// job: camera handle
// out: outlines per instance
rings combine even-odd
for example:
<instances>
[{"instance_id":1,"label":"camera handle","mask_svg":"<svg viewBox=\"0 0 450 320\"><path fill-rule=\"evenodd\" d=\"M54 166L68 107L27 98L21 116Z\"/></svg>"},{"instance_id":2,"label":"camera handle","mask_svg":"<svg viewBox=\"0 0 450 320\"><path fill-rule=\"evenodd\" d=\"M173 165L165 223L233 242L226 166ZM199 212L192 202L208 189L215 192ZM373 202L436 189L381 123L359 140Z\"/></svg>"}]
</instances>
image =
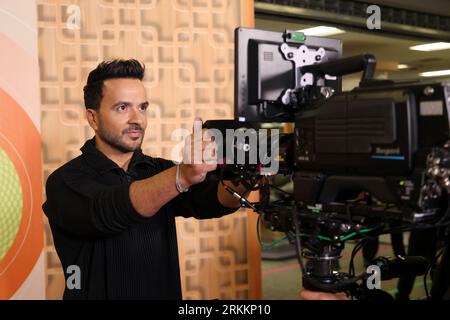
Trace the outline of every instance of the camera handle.
<instances>
[{"instance_id":1,"label":"camera handle","mask_svg":"<svg viewBox=\"0 0 450 320\"><path fill-rule=\"evenodd\" d=\"M336 60L326 62L317 64L313 64L300 67L301 74L310 73L317 77L322 77L326 75L333 76L340 76L355 73L363 70L363 74L361 79L361 83L372 80L375 74L376 60L375 56L370 54L364 54Z\"/></svg>"},{"instance_id":2,"label":"camera handle","mask_svg":"<svg viewBox=\"0 0 450 320\"><path fill-rule=\"evenodd\" d=\"M367 54L340 59L319 63L325 59L323 47L316 51L312 50L303 45L299 49L295 50L291 48L285 43L281 45L281 49L287 59L293 61L296 67L296 89L287 89L280 98L282 104L292 106L294 111L314 100L332 97L334 90L330 87L316 85L317 80L329 77L335 77L363 71L360 86L363 86L374 81L373 76L374 78L376 63L375 55ZM305 52L301 57L305 63L300 63L298 55L293 54L300 52ZM311 57L317 57L317 61L311 62Z\"/></svg>"}]
</instances>

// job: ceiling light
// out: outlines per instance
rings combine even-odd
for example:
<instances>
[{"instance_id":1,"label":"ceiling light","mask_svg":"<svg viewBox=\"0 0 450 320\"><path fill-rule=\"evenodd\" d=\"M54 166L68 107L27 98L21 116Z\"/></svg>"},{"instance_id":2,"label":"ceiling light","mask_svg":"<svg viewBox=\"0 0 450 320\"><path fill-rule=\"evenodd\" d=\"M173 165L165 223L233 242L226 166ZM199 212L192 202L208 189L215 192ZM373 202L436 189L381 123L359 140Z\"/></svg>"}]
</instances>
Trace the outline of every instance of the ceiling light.
<instances>
[{"instance_id":1,"label":"ceiling light","mask_svg":"<svg viewBox=\"0 0 450 320\"><path fill-rule=\"evenodd\" d=\"M431 43L413 46L409 48L412 50L423 51L435 51L439 50L450 49L450 43L448 42L434 42L436 43Z\"/></svg>"},{"instance_id":2,"label":"ceiling light","mask_svg":"<svg viewBox=\"0 0 450 320\"><path fill-rule=\"evenodd\" d=\"M409 65L405 64L398 64L397 67L397 69L408 69L409 67Z\"/></svg>"},{"instance_id":3,"label":"ceiling light","mask_svg":"<svg viewBox=\"0 0 450 320\"><path fill-rule=\"evenodd\" d=\"M327 36L339 34L343 33L346 31L337 28L325 26L317 26L319 27L315 27L299 30L298 31L303 33L308 36Z\"/></svg>"},{"instance_id":4,"label":"ceiling light","mask_svg":"<svg viewBox=\"0 0 450 320\"><path fill-rule=\"evenodd\" d=\"M448 70L441 70L425 72L419 74L420 76L425 77L432 77L445 76L450 75L450 69L446 69Z\"/></svg>"}]
</instances>

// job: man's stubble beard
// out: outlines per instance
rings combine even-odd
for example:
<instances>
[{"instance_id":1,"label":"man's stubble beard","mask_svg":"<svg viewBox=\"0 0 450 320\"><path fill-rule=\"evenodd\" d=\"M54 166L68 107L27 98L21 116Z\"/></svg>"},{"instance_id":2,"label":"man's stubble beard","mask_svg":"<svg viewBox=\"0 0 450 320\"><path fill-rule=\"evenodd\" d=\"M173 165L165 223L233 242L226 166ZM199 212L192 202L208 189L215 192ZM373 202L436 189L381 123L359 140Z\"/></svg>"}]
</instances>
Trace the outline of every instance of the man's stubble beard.
<instances>
[{"instance_id":1,"label":"man's stubble beard","mask_svg":"<svg viewBox=\"0 0 450 320\"><path fill-rule=\"evenodd\" d=\"M101 139L110 146L115 149L119 151L124 153L133 152L141 148L145 132L145 130L142 130L142 134L140 138L140 142L134 147L129 146L122 140L125 136L125 130L119 135L115 135L108 131L100 122L97 134L98 134Z\"/></svg>"}]
</instances>

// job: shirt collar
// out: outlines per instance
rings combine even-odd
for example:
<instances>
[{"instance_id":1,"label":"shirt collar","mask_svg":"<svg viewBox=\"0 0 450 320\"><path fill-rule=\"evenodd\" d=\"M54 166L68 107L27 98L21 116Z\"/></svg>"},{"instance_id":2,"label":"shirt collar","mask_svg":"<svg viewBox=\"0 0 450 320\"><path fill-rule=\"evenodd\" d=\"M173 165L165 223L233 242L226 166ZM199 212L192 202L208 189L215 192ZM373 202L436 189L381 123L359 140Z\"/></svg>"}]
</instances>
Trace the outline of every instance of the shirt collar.
<instances>
[{"instance_id":1,"label":"shirt collar","mask_svg":"<svg viewBox=\"0 0 450 320\"><path fill-rule=\"evenodd\" d=\"M121 169L117 164L107 157L99 150L95 147L95 136L91 139L87 140L83 146L80 149L88 164L101 174L103 174L111 170ZM150 157L143 154L142 150L140 148L134 152L129 165L128 171L133 172L136 166L144 164L145 165L155 166L154 160Z\"/></svg>"}]
</instances>

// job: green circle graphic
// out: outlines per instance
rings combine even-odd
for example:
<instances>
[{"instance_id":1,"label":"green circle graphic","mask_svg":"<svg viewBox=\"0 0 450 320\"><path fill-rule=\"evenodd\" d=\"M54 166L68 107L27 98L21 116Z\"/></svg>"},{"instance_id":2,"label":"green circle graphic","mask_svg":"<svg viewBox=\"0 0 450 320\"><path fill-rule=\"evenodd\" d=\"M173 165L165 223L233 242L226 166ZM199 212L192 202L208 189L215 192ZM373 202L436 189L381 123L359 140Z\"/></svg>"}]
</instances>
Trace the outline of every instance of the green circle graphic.
<instances>
[{"instance_id":1,"label":"green circle graphic","mask_svg":"<svg viewBox=\"0 0 450 320\"><path fill-rule=\"evenodd\" d=\"M19 177L13 164L4 150L0 149L0 261L4 258L13 243L19 229L22 213L23 206L22 199L22 191Z\"/></svg>"}]
</instances>

